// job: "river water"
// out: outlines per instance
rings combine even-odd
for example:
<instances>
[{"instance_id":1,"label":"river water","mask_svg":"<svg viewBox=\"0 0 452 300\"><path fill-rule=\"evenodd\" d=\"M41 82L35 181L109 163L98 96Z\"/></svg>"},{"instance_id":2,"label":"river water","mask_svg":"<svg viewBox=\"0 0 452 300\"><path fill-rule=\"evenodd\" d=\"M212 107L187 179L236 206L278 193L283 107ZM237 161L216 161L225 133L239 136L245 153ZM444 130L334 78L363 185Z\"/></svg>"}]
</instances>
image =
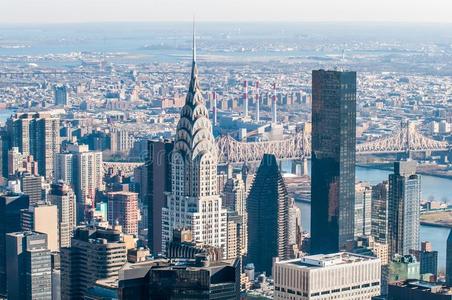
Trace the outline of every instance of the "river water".
<instances>
[{"instance_id":1,"label":"river water","mask_svg":"<svg viewBox=\"0 0 452 300\"><path fill-rule=\"evenodd\" d=\"M447 179L424 175L421 176L422 193L422 198L431 200L444 201L452 204L452 179ZM438 251L438 261L439 271L445 271L446 253L446 245L449 229L429 226L421 226L420 235L422 241L430 241L434 250ZM356 179L358 180L367 181L372 184L376 184L384 180L388 180L388 175L392 172L384 170L356 167ZM311 219L310 210L310 204L306 203L297 202L297 204L300 208L302 216L302 222L303 230L310 231L310 223Z\"/></svg>"}]
</instances>

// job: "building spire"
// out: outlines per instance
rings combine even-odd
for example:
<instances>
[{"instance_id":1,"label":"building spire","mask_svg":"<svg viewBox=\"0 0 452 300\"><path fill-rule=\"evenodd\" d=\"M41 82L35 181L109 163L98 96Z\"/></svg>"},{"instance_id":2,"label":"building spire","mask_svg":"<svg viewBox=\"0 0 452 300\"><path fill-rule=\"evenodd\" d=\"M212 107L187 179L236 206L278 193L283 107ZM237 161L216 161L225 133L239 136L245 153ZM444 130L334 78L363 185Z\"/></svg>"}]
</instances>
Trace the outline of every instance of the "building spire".
<instances>
[{"instance_id":1,"label":"building spire","mask_svg":"<svg viewBox=\"0 0 452 300\"><path fill-rule=\"evenodd\" d=\"M202 103L203 101L201 93L200 85L198 77L198 70L196 60L196 42L195 21L195 17L193 17L193 46L192 53L193 57L192 58L192 67L191 76L188 94L186 100L186 104L195 105L198 103Z\"/></svg>"},{"instance_id":2,"label":"building spire","mask_svg":"<svg viewBox=\"0 0 452 300\"><path fill-rule=\"evenodd\" d=\"M196 36L195 19L195 15L193 15L193 44L192 48L193 47L192 51L193 56L192 60L193 58L193 63L196 63Z\"/></svg>"}]
</instances>

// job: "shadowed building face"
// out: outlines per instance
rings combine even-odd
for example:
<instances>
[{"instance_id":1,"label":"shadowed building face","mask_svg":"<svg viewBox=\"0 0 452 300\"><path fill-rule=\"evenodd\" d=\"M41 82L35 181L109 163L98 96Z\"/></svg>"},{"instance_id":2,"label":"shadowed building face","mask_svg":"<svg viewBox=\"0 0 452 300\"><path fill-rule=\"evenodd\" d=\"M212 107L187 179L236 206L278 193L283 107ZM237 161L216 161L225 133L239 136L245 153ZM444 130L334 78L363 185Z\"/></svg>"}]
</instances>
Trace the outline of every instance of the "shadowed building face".
<instances>
[{"instance_id":1,"label":"shadowed building face","mask_svg":"<svg viewBox=\"0 0 452 300\"><path fill-rule=\"evenodd\" d=\"M313 127L312 138L312 184L311 253L331 253L339 251L347 241L353 239L354 227L355 170L356 118L356 72L346 72L317 70L312 72L312 123Z\"/></svg>"}]
</instances>

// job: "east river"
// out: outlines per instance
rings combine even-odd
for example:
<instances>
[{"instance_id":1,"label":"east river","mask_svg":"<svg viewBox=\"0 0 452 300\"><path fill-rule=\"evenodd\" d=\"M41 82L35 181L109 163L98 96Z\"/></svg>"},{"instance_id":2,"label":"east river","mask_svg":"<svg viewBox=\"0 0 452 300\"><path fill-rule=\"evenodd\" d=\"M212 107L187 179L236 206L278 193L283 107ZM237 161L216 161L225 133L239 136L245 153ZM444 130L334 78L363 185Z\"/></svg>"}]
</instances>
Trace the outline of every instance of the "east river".
<instances>
[{"instance_id":1,"label":"east river","mask_svg":"<svg viewBox=\"0 0 452 300\"><path fill-rule=\"evenodd\" d=\"M422 199L441 201L445 201L448 203L452 203L452 179L448 179L424 175L421 176L422 195ZM438 251L438 259L439 271L444 271L446 258L446 243L449 232L449 229L445 228L426 226L421 226L421 241L431 241L433 249ZM371 184L376 184L388 179L388 175L392 172L384 170L356 167L356 180L367 181ZM297 203L301 210L301 215L303 230L310 231L310 221L311 217L310 212L310 204L298 202Z\"/></svg>"}]
</instances>

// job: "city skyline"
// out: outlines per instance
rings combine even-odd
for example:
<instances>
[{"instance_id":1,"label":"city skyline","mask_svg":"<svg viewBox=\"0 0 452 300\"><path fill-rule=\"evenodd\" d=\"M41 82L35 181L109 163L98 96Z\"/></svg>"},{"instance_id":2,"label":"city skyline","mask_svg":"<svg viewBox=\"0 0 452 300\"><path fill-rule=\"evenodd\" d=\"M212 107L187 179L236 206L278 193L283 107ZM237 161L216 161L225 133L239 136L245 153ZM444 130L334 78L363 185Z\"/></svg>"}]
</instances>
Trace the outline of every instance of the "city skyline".
<instances>
[{"instance_id":1,"label":"city skyline","mask_svg":"<svg viewBox=\"0 0 452 300\"><path fill-rule=\"evenodd\" d=\"M0 256L0 298L55 299L166 299L188 296L198 299L314 299L413 300L411 286L422 286L423 299L452 299L452 245L447 236L452 225L452 36L445 25L405 25L397 27L386 21L383 26L330 23L275 24L282 15L286 21L309 14L316 18L329 18L329 22L378 19L391 2L384 0L377 4L354 0L293 3L283 0L276 4L256 2L218 1L214 8L205 0L166 3L131 0L127 3L96 1L43 0L37 7L30 5L20 11L22 20L33 7L35 15L52 21L83 22L97 16L96 23L76 23L82 25L0 25L0 218ZM394 2L385 17L415 17L426 1L414 0L409 7ZM139 23L144 11L154 20L178 18L178 23ZM192 8L201 14L201 33L185 19L193 17ZM135 11L134 23L101 23L109 19L128 20L131 10ZM425 7L420 23L429 19L429 10ZM239 23L242 14L251 15L247 23ZM219 23L233 11L237 13L225 23ZM9 6L12 21L18 7ZM271 23L251 23L263 17ZM197 45L203 56L197 57ZM429 8L439 3L431 0Z\"/></svg>"}]
</instances>

